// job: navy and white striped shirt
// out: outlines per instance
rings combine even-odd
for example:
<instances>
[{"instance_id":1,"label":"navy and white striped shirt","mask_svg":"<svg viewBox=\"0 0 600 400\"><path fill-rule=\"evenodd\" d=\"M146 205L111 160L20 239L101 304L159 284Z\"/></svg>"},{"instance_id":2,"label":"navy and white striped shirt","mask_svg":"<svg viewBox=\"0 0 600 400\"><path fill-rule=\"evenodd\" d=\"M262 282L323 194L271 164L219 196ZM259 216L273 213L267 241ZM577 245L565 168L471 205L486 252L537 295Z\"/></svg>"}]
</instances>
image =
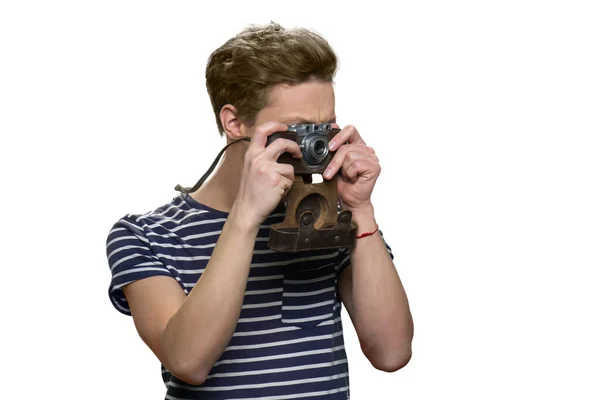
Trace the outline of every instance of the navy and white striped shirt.
<instances>
[{"instance_id":1,"label":"navy and white striped shirt","mask_svg":"<svg viewBox=\"0 0 600 400\"><path fill-rule=\"evenodd\" d=\"M267 247L270 226L283 220L284 210L278 209L261 225L256 242L240 317L231 341L219 360L214 365L203 384L199 386L190 385L178 379L162 366L162 377L167 388L166 399L334 399L349 400L348 365L344 345L341 317L341 303L337 291L337 282L341 272L350 263L348 250L324 250L292 254L275 252ZM125 285L144 278L160 275L174 277L186 294L190 292L204 271L228 215L199 203L188 195L177 195L171 202L143 215L128 214L114 225L107 238L107 255L112 277L109 289L110 300L119 311L127 315L131 313L122 289Z\"/></svg>"}]
</instances>

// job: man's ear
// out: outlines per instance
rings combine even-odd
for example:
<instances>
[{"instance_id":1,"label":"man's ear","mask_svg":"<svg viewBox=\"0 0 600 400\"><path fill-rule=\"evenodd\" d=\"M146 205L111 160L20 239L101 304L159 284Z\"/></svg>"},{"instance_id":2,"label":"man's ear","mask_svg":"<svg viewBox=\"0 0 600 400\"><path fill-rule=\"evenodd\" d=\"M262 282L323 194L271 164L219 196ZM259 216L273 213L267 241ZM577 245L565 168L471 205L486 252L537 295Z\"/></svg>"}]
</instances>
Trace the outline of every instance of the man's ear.
<instances>
[{"instance_id":1,"label":"man's ear","mask_svg":"<svg viewBox=\"0 0 600 400\"><path fill-rule=\"evenodd\" d=\"M237 115L237 110L234 106L230 104L226 104L221 108L220 113L220 120L224 130L224 132L228 139L232 141L240 139L246 136L245 131L243 124Z\"/></svg>"}]
</instances>

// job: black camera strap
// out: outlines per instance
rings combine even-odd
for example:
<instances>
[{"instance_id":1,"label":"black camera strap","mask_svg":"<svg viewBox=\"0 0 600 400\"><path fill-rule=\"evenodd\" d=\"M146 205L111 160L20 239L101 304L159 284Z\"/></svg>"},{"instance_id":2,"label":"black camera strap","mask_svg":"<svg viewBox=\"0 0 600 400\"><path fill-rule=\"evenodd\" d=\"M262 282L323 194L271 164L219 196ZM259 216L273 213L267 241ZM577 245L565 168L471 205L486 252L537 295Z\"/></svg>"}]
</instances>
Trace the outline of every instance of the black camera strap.
<instances>
[{"instance_id":1,"label":"black camera strap","mask_svg":"<svg viewBox=\"0 0 600 400\"><path fill-rule=\"evenodd\" d=\"M183 187L177 183L174 189L182 193L187 194L194 192L199 189L206 179L210 176L217 165L220 159L226 150L232 145L238 142L243 141L250 141L250 137L243 137L245 138L238 139L226 145L219 153L207 171L199 180L193 187Z\"/></svg>"}]
</instances>

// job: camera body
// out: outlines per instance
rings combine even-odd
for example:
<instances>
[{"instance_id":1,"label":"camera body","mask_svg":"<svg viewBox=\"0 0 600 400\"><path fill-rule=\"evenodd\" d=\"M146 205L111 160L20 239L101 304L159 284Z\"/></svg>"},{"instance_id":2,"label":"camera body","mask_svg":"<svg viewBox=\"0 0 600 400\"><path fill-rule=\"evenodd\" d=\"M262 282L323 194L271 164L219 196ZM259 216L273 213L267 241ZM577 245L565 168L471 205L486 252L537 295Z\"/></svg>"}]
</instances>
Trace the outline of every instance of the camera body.
<instances>
[{"instance_id":1,"label":"camera body","mask_svg":"<svg viewBox=\"0 0 600 400\"><path fill-rule=\"evenodd\" d=\"M301 159L297 159L293 157L288 153L282 154L277 161L280 163L285 163L293 166L296 175L322 174L331 160L335 152L329 152L329 141L341 130L333 127L329 122L325 124L296 124L288 125L288 131L284 132L277 132L270 135L267 141L267 145L280 138L292 140L298 144L301 150L303 155Z\"/></svg>"},{"instance_id":2,"label":"camera body","mask_svg":"<svg viewBox=\"0 0 600 400\"><path fill-rule=\"evenodd\" d=\"M340 130L329 123L323 124L289 124L287 132L277 132L270 135L267 140L267 146L280 138L295 141L302 151L302 159L296 159L288 153L283 153L276 162L290 164L294 167L294 180L284 199L286 211L284 220L270 227L268 247L274 251L291 252L355 247L357 224L352 219L352 211L340 209L336 180L324 180L319 183L312 183L312 174L323 174L335 153L329 151L329 143Z\"/></svg>"}]
</instances>

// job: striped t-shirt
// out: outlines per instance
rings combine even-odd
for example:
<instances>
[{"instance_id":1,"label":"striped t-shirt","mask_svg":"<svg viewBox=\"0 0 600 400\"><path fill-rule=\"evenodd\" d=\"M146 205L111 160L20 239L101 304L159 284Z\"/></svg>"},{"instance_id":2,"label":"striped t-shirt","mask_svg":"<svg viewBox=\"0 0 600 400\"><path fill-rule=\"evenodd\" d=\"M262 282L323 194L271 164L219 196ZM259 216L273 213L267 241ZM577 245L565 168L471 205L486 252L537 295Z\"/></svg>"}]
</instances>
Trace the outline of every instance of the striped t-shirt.
<instances>
[{"instance_id":1,"label":"striped t-shirt","mask_svg":"<svg viewBox=\"0 0 600 400\"><path fill-rule=\"evenodd\" d=\"M267 246L270 226L283 220L285 210L278 209L261 225L256 241L240 318L230 343L220 358L215 364L202 385L194 386L181 381L162 366L162 377L167 389L165 399L331 399L348 400L349 396L348 364L344 347L341 317L341 303L337 291L337 282L341 272L350 263L348 250L326 250L297 253L281 253L270 250ZM174 277L186 294L190 292L204 271L228 215L199 203L188 195L177 195L171 202L145 214L128 214L114 225L107 238L107 255L112 277L109 289L110 300L119 311L127 315L131 313L122 289L125 285L144 278L161 275Z\"/></svg>"}]
</instances>

